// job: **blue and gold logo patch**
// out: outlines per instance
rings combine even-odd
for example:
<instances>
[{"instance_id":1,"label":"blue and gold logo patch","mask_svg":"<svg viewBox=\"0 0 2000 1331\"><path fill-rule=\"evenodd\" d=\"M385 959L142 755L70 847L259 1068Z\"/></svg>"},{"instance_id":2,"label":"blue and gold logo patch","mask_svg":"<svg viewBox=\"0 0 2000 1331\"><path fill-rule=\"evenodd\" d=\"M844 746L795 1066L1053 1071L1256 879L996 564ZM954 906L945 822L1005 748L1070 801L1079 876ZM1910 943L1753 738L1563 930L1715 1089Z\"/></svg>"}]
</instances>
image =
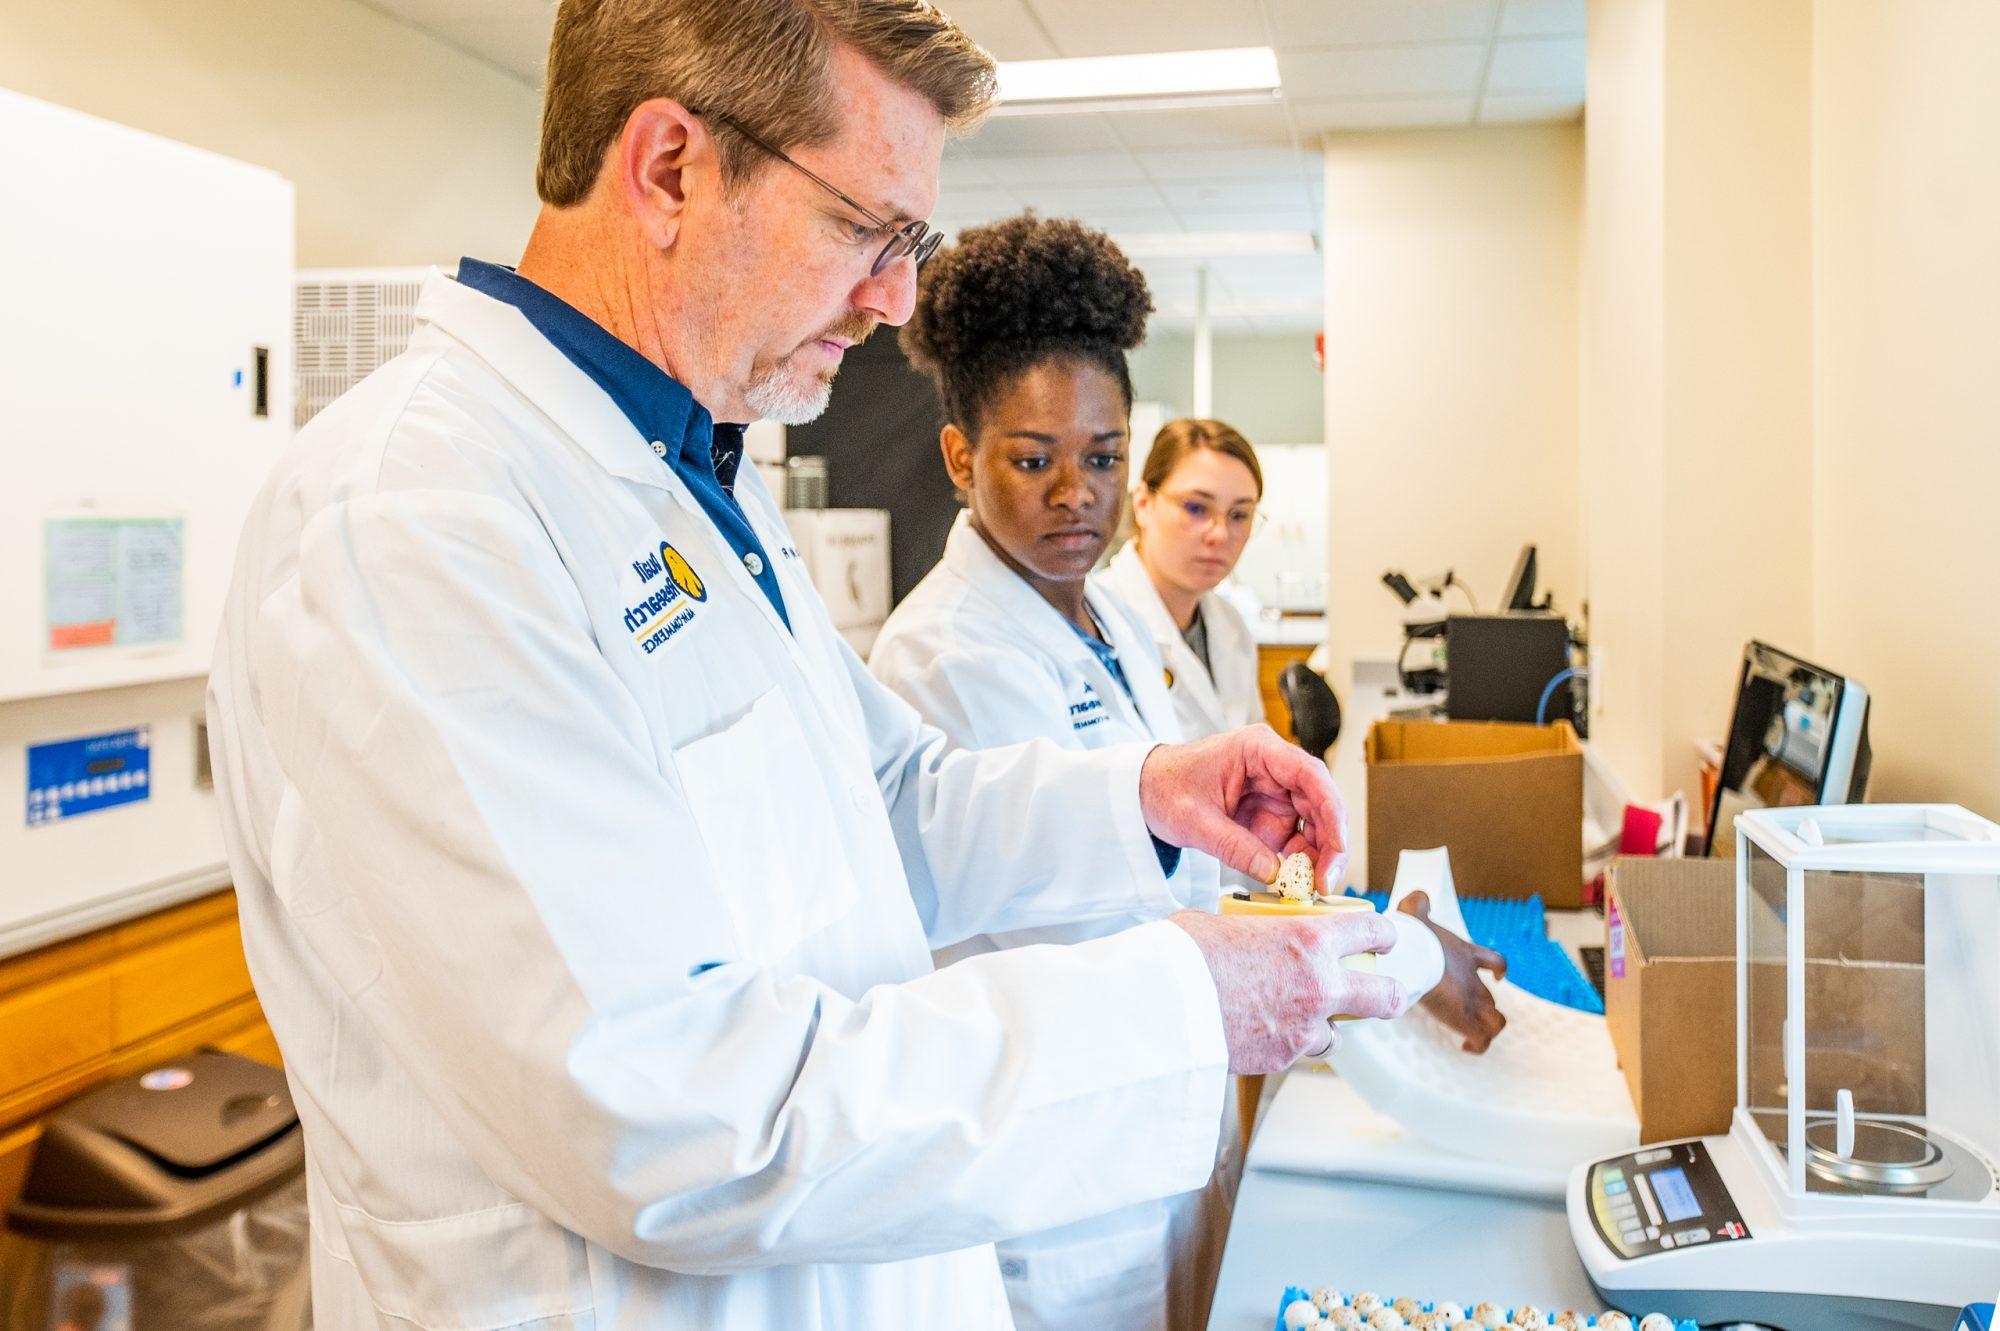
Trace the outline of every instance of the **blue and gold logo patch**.
<instances>
[{"instance_id":1,"label":"blue and gold logo patch","mask_svg":"<svg viewBox=\"0 0 2000 1331\"><path fill-rule=\"evenodd\" d=\"M663 540L656 550L630 562L642 585L642 596L624 611L624 626L647 655L655 652L695 618L696 607L707 599L705 582L678 550Z\"/></svg>"},{"instance_id":2,"label":"blue and gold logo patch","mask_svg":"<svg viewBox=\"0 0 2000 1331\"><path fill-rule=\"evenodd\" d=\"M706 601L705 585L683 556L668 543L662 542L659 549L660 557L668 576L677 587L696 602Z\"/></svg>"}]
</instances>

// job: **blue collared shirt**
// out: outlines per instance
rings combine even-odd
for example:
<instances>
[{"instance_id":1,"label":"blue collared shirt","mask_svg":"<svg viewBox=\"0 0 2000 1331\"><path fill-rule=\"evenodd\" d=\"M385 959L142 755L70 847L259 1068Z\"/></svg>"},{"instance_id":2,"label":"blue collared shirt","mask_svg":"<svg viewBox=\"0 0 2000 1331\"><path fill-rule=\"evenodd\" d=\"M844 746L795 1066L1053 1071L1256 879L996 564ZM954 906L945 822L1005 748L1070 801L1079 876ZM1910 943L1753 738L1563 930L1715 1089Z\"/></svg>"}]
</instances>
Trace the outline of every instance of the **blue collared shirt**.
<instances>
[{"instance_id":1,"label":"blue collared shirt","mask_svg":"<svg viewBox=\"0 0 2000 1331\"><path fill-rule=\"evenodd\" d=\"M468 258L461 260L457 279L466 286L518 308L532 325L574 364L602 388L669 468L685 483L789 630L789 621L772 560L734 496L733 489L744 455L744 425L717 424L683 385L584 314L509 268Z\"/></svg>"}]
</instances>

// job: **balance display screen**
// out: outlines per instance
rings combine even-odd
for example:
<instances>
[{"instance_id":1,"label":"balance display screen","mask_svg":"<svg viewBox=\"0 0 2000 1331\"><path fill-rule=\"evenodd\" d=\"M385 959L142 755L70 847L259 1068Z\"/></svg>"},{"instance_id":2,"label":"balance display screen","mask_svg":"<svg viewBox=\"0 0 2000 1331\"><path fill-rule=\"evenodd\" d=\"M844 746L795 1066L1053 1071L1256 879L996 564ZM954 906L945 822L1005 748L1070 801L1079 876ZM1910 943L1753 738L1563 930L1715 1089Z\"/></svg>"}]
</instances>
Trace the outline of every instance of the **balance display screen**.
<instances>
[{"instance_id":1,"label":"balance display screen","mask_svg":"<svg viewBox=\"0 0 2000 1331\"><path fill-rule=\"evenodd\" d=\"M1680 1222L1700 1214L1700 1207L1682 1168L1655 1170L1648 1177L1666 1222Z\"/></svg>"}]
</instances>

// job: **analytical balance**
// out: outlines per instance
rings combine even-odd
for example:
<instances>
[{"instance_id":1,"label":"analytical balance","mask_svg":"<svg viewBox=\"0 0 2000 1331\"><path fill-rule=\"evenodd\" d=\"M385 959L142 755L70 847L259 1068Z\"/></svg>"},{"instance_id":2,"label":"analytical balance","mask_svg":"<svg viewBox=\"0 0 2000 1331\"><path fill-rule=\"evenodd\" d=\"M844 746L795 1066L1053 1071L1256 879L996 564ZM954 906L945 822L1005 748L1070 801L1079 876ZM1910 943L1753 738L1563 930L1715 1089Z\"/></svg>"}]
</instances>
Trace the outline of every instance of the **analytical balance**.
<instances>
[{"instance_id":1,"label":"analytical balance","mask_svg":"<svg viewBox=\"0 0 2000 1331\"><path fill-rule=\"evenodd\" d=\"M1608 1303L1711 1323L1751 1321L1786 1331L1952 1326L1956 1311L2000 1286L2000 924L2000 827L1955 806L1845 806L1763 809L1737 817L1737 1103L1728 1135L1657 1144L1581 1166L1569 1178L1568 1224L1591 1280Z\"/></svg>"}]
</instances>

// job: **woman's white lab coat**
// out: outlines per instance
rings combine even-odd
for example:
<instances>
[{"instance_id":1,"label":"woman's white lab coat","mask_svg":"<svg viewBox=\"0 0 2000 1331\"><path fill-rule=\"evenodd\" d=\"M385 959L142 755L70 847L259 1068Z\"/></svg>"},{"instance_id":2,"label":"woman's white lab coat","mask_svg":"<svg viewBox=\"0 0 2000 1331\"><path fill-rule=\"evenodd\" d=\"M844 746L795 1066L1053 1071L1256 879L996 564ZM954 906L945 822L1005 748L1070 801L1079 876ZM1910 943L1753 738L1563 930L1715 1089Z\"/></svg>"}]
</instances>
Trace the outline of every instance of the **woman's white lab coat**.
<instances>
[{"instance_id":1,"label":"woman's white lab coat","mask_svg":"<svg viewBox=\"0 0 2000 1331\"><path fill-rule=\"evenodd\" d=\"M1160 660L1151 640L1108 586L1093 578L1085 600L1115 651L1132 690L1129 695L1066 619L996 555L962 513L950 533L943 559L890 615L870 654L870 669L957 743L976 748L1042 738L1089 752L1134 742L1173 742L1182 738ZM1217 1127L1218 1168L1208 1187L999 1244L1002 1269L1020 1331L1096 1331L1100 1328L1200 1327L1241 1164L1234 1109ZM1122 920L1104 919L992 934L939 954L940 964L1000 948L1082 941L1150 917L1144 911ZM1180 904L1213 910L1218 892L1216 861L1190 852L1170 881Z\"/></svg>"},{"instance_id":2,"label":"woman's white lab coat","mask_svg":"<svg viewBox=\"0 0 2000 1331\"><path fill-rule=\"evenodd\" d=\"M1236 608L1214 592L1204 594L1198 602L1207 633L1211 671L1188 645L1159 595L1133 541L1118 552L1102 575L1147 630L1171 677L1170 691L1182 732L1187 739L1201 739L1264 720L1264 711L1258 685L1257 646L1248 626Z\"/></svg>"},{"instance_id":3,"label":"woman's white lab coat","mask_svg":"<svg viewBox=\"0 0 2000 1331\"><path fill-rule=\"evenodd\" d=\"M434 275L411 350L317 418L283 458L248 519L210 680L211 744L248 958L306 1130L315 1320L331 1328L1005 1328L1009 1314L991 1241L1199 1186L1210 1172L1227 1062L1215 992L1198 948L1175 926L1156 923L1071 948L1005 952L933 973L931 951L982 933L1174 909L1137 801L1141 744L1077 755L1046 743L981 754L959 752L864 671L834 630L752 469L736 493L779 569L789 632L689 491L604 393L510 306Z\"/></svg>"}]
</instances>

